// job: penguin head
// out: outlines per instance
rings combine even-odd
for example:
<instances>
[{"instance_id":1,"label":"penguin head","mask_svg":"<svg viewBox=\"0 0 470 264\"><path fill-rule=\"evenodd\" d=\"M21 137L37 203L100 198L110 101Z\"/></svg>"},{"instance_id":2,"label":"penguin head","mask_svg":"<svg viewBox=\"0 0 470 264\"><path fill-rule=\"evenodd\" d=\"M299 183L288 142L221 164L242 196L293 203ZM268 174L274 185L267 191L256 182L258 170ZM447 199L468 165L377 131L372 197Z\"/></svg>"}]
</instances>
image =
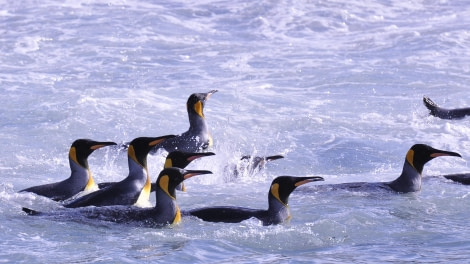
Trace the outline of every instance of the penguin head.
<instances>
[{"instance_id":1,"label":"penguin head","mask_svg":"<svg viewBox=\"0 0 470 264\"><path fill-rule=\"evenodd\" d=\"M151 149L155 146L161 143L167 139L175 137L174 135L166 135L159 137L139 137L132 140L129 145L128 150L128 156L143 167L147 167L147 156Z\"/></svg>"},{"instance_id":2,"label":"penguin head","mask_svg":"<svg viewBox=\"0 0 470 264\"><path fill-rule=\"evenodd\" d=\"M194 160L202 157L215 155L216 154L212 152L198 153L191 153L179 151L173 151L168 154L165 161L164 168L174 167L181 168L185 168L190 163Z\"/></svg>"},{"instance_id":3,"label":"penguin head","mask_svg":"<svg viewBox=\"0 0 470 264\"><path fill-rule=\"evenodd\" d=\"M195 93L191 94L187 101L187 108L188 114L196 114L201 117L204 118L203 108L204 108L205 101L213 94L219 90L213 90L207 93Z\"/></svg>"},{"instance_id":4,"label":"penguin head","mask_svg":"<svg viewBox=\"0 0 470 264\"><path fill-rule=\"evenodd\" d=\"M176 199L175 190L176 186L183 182L185 180L197 175L206 174L212 174L212 171L202 170L187 170L174 167L166 168L161 171L156 181L157 188L163 190L167 195L173 199ZM158 197L157 200L158 202Z\"/></svg>"},{"instance_id":5,"label":"penguin head","mask_svg":"<svg viewBox=\"0 0 470 264\"><path fill-rule=\"evenodd\" d=\"M304 177L283 176L279 176L273 180L269 192L269 200L273 199L273 198L280 202L285 206L289 205L288 204L288 199L290 194L299 186L310 182L317 181L321 181L325 180L321 177L316 176Z\"/></svg>"},{"instance_id":6,"label":"penguin head","mask_svg":"<svg viewBox=\"0 0 470 264\"><path fill-rule=\"evenodd\" d=\"M462 157L459 153L447 151L436 149L427 145L423 144L414 144L406 154L406 161L414 168L415 168L418 173L421 174L424 166L427 162L437 157L444 156L453 156Z\"/></svg>"},{"instance_id":7,"label":"penguin head","mask_svg":"<svg viewBox=\"0 0 470 264\"><path fill-rule=\"evenodd\" d=\"M112 145L116 145L116 143L114 142L101 142L95 141L88 139L78 139L73 142L69 152L69 157L76 163L85 168L88 168L88 164L87 159L91 153L95 150L103 147Z\"/></svg>"}]
</instances>

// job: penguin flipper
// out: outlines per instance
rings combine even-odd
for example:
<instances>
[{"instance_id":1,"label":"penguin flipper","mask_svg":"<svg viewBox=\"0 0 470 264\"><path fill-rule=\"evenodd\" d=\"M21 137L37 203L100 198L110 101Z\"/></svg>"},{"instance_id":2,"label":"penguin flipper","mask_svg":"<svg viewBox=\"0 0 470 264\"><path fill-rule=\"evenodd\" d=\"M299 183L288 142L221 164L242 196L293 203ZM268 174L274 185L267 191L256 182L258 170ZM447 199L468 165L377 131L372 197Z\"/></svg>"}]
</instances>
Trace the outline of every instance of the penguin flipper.
<instances>
[{"instance_id":1,"label":"penguin flipper","mask_svg":"<svg viewBox=\"0 0 470 264\"><path fill-rule=\"evenodd\" d=\"M117 182L101 182L103 183L99 183L98 186L99 189L103 189L108 187L116 183Z\"/></svg>"},{"instance_id":2,"label":"penguin flipper","mask_svg":"<svg viewBox=\"0 0 470 264\"><path fill-rule=\"evenodd\" d=\"M444 175L444 177L451 180L455 182L458 182L465 185L470 185L470 173L460 173L462 174L458 174Z\"/></svg>"},{"instance_id":3,"label":"penguin flipper","mask_svg":"<svg viewBox=\"0 0 470 264\"><path fill-rule=\"evenodd\" d=\"M204 221L211 222L238 223L251 218L259 216L261 210L244 208L240 207L209 207L207 208L194 209L187 212L183 213L183 215L189 215L194 216Z\"/></svg>"},{"instance_id":4,"label":"penguin flipper","mask_svg":"<svg viewBox=\"0 0 470 264\"><path fill-rule=\"evenodd\" d=\"M447 109L440 107L428 97L424 95L423 99L423 102L426 107L430 112L431 115L438 117L442 119L461 119L465 117L466 115L470 115L470 108L451 109Z\"/></svg>"},{"instance_id":5,"label":"penguin flipper","mask_svg":"<svg viewBox=\"0 0 470 264\"><path fill-rule=\"evenodd\" d=\"M42 214L41 212L31 209L24 207L22 209L26 214L31 215L38 215Z\"/></svg>"}]
</instances>

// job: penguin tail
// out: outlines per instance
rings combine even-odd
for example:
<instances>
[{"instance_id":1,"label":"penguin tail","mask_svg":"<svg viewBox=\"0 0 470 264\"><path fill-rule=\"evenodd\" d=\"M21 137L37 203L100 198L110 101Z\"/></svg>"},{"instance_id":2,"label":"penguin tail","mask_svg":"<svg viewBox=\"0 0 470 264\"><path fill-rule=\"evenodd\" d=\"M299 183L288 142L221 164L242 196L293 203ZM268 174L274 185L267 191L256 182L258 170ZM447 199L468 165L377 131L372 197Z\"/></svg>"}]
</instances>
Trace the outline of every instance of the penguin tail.
<instances>
[{"instance_id":1,"label":"penguin tail","mask_svg":"<svg viewBox=\"0 0 470 264\"><path fill-rule=\"evenodd\" d=\"M23 206L22 210L29 215L40 215L41 213L41 212L31 209L24 207Z\"/></svg>"}]
</instances>

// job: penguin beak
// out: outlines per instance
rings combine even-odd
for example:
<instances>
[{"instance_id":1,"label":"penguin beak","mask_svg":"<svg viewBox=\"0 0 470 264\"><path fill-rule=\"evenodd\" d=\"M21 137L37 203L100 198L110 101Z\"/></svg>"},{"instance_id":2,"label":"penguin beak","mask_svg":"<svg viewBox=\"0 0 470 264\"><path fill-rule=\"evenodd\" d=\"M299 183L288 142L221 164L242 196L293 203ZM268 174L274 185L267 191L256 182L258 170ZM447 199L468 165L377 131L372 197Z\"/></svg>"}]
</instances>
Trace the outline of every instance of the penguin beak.
<instances>
[{"instance_id":1,"label":"penguin beak","mask_svg":"<svg viewBox=\"0 0 470 264\"><path fill-rule=\"evenodd\" d=\"M195 154L188 157L187 160L188 161L192 161L194 160L202 157L215 155L215 153L211 152L207 152L203 153L195 153Z\"/></svg>"},{"instance_id":2,"label":"penguin beak","mask_svg":"<svg viewBox=\"0 0 470 264\"><path fill-rule=\"evenodd\" d=\"M435 152L431 153L430 156L432 158L434 158L442 156L450 156L463 157L458 153L454 152L446 151L435 149L434 148Z\"/></svg>"},{"instance_id":3,"label":"penguin beak","mask_svg":"<svg viewBox=\"0 0 470 264\"><path fill-rule=\"evenodd\" d=\"M93 145L89 148L92 150L95 150L103 147L113 145L118 145L114 142L96 142L97 143Z\"/></svg>"},{"instance_id":4,"label":"penguin beak","mask_svg":"<svg viewBox=\"0 0 470 264\"><path fill-rule=\"evenodd\" d=\"M311 177L304 177L300 179L299 180L299 181L294 184L296 188L297 187L307 183L317 181L324 181L324 178L318 176L315 176Z\"/></svg>"},{"instance_id":5,"label":"penguin beak","mask_svg":"<svg viewBox=\"0 0 470 264\"><path fill-rule=\"evenodd\" d=\"M158 137L153 140L154 141L149 142L149 146L153 147L154 146L155 146L161 143L167 139L175 137L175 135L166 135L164 136Z\"/></svg>"},{"instance_id":6,"label":"penguin beak","mask_svg":"<svg viewBox=\"0 0 470 264\"><path fill-rule=\"evenodd\" d=\"M213 90L209 92L208 92L205 97L204 100L208 100L211 95L219 91L217 90Z\"/></svg>"},{"instance_id":7,"label":"penguin beak","mask_svg":"<svg viewBox=\"0 0 470 264\"><path fill-rule=\"evenodd\" d=\"M184 174L184 176L183 176L185 180L190 178L194 176L205 174L212 174L212 172L211 171L203 170L187 170Z\"/></svg>"}]
</instances>

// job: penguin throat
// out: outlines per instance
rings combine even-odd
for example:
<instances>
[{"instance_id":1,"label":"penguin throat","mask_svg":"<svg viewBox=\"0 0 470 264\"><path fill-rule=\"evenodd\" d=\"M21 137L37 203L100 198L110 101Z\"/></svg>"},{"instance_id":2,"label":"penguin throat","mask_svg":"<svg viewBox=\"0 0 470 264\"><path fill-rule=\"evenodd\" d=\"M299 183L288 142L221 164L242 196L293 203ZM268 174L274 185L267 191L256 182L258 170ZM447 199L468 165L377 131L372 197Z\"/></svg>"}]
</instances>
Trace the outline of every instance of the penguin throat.
<instances>
[{"instance_id":1,"label":"penguin throat","mask_svg":"<svg viewBox=\"0 0 470 264\"><path fill-rule=\"evenodd\" d=\"M92 176L92 174L90 170L88 170L88 182L84 189L84 191L94 191L98 190L98 187L94 180Z\"/></svg>"},{"instance_id":2,"label":"penguin throat","mask_svg":"<svg viewBox=\"0 0 470 264\"><path fill-rule=\"evenodd\" d=\"M199 101L194 104L194 110L200 117L204 118L203 109L203 105L201 101Z\"/></svg>"},{"instance_id":3,"label":"penguin throat","mask_svg":"<svg viewBox=\"0 0 470 264\"><path fill-rule=\"evenodd\" d=\"M131 144L128 149L128 155L131 159L135 161L136 164L138 164L143 167L146 167L146 162L145 160L141 162L139 160L136 155L134 148Z\"/></svg>"},{"instance_id":4,"label":"penguin throat","mask_svg":"<svg viewBox=\"0 0 470 264\"><path fill-rule=\"evenodd\" d=\"M176 199L171 193L170 195L169 188L169 177L168 175L164 175L160 177L159 184L160 187L171 199L176 200Z\"/></svg>"},{"instance_id":5,"label":"penguin throat","mask_svg":"<svg viewBox=\"0 0 470 264\"><path fill-rule=\"evenodd\" d=\"M164 168L168 168L173 167L172 160L170 159L166 159L165 161Z\"/></svg>"},{"instance_id":6,"label":"penguin throat","mask_svg":"<svg viewBox=\"0 0 470 264\"><path fill-rule=\"evenodd\" d=\"M75 147L71 147L69 153L69 158L75 162L75 163L84 168L88 168L88 165L85 159L85 162L79 162L78 158L77 157L77 152Z\"/></svg>"},{"instance_id":7,"label":"penguin throat","mask_svg":"<svg viewBox=\"0 0 470 264\"><path fill-rule=\"evenodd\" d=\"M407 153L406 155L406 159L411 166L416 169L413 162L414 158L414 150L410 149ZM419 173L421 173L420 171Z\"/></svg>"},{"instance_id":8,"label":"penguin throat","mask_svg":"<svg viewBox=\"0 0 470 264\"><path fill-rule=\"evenodd\" d=\"M270 191L273 196L274 197L283 205L286 207L288 207L288 205L281 200L279 192L279 185L280 184L276 183L271 186L271 190Z\"/></svg>"},{"instance_id":9,"label":"penguin throat","mask_svg":"<svg viewBox=\"0 0 470 264\"><path fill-rule=\"evenodd\" d=\"M394 190L398 192L406 193L409 192L415 192L420 190L421 188L421 173L420 173L407 161L405 161L403 168L402 174L396 179L388 184Z\"/></svg>"},{"instance_id":10,"label":"penguin throat","mask_svg":"<svg viewBox=\"0 0 470 264\"><path fill-rule=\"evenodd\" d=\"M141 207L151 207L150 200L151 184L150 177L148 173L148 169L146 168L145 167L146 176L147 174L146 182L140 193L135 205Z\"/></svg>"},{"instance_id":11,"label":"penguin throat","mask_svg":"<svg viewBox=\"0 0 470 264\"><path fill-rule=\"evenodd\" d=\"M181 222L181 214L180 210L178 206L176 206L176 214L174 219L171 225L175 225Z\"/></svg>"}]
</instances>

